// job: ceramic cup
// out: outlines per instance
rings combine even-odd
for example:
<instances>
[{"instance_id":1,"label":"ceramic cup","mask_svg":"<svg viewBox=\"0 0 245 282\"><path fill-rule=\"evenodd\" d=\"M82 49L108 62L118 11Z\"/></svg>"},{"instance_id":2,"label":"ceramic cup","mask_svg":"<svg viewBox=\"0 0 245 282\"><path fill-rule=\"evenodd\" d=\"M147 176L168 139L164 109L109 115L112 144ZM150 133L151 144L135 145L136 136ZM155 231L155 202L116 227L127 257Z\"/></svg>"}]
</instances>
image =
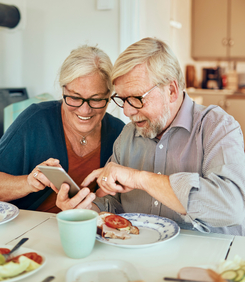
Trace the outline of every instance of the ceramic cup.
<instances>
[{"instance_id":1,"label":"ceramic cup","mask_svg":"<svg viewBox=\"0 0 245 282\"><path fill-rule=\"evenodd\" d=\"M62 247L63 247L64 251L68 257L76 259L83 258L87 257L91 252L94 246L95 242L97 227L97 221L98 213L94 211L85 209L73 209L69 210L63 211L57 214L57 218Z\"/></svg>"}]
</instances>

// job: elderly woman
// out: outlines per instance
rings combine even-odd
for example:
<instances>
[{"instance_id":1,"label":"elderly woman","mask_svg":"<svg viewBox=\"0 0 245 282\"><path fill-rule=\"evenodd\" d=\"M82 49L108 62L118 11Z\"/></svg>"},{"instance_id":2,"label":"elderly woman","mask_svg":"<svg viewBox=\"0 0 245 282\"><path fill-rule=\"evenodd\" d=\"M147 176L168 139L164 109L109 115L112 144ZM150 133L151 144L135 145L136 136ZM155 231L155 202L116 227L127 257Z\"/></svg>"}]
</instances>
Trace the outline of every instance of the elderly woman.
<instances>
[{"instance_id":1,"label":"elderly woman","mask_svg":"<svg viewBox=\"0 0 245 282\"><path fill-rule=\"evenodd\" d=\"M61 68L59 80L63 93L63 99L59 101L52 101L33 104L19 115L0 140L0 200L11 202L20 208L51 212L61 211L56 205L56 194L50 187L57 191L49 181L38 169L37 165L62 166L79 186L88 174L99 167L103 167L112 153L112 147L115 140L120 133L124 125L122 121L105 112L112 92L111 76L112 64L108 56L102 51L95 47L83 46L72 51L63 64ZM81 189L76 196L87 205L95 198L96 181L88 188Z\"/></svg>"}]
</instances>

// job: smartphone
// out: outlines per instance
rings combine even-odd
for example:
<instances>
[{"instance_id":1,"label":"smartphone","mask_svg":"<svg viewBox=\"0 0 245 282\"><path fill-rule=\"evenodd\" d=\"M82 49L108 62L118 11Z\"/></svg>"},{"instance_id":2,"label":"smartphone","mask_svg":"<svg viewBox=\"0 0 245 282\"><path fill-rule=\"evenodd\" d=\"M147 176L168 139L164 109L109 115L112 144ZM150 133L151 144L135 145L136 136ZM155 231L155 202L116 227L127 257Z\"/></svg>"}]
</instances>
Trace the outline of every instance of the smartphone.
<instances>
[{"instance_id":1,"label":"smartphone","mask_svg":"<svg viewBox=\"0 0 245 282\"><path fill-rule=\"evenodd\" d=\"M65 183L69 184L70 185L69 196L70 198L76 195L80 189L79 187L74 181L66 172L63 168L59 167L47 166L43 166L39 165L38 168L54 185L58 190L59 190L62 184Z\"/></svg>"}]
</instances>

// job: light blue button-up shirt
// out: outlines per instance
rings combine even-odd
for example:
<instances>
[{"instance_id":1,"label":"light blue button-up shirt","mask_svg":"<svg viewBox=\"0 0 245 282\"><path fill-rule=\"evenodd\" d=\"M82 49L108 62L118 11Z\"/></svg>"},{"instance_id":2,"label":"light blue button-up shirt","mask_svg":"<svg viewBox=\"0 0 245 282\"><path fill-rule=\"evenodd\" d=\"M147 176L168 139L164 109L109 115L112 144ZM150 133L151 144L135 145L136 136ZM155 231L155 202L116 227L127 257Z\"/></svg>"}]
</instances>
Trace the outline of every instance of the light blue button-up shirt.
<instances>
[{"instance_id":1,"label":"light blue button-up shirt","mask_svg":"<svg viewBox=\"0 0 245 282\"><path fill-rule=\"evenodd\" d=\"M142 190L134 190L130 192L96 199L95 202L101 210L105 210L116 213L125 212L135 212L158 215L169 218L177 222L181 228L190 229L194 228L204 232L210 232L240 235L245 235L245 165L244 144L242 132L238 122L219 107L215 106L204 107L193 102L186 93L183 103L175 119L159 140L155 139L144 138L137 133L132 123L127 124L114 144L113 156L110 160L121 165L141 170L148 171L169 176L171 187L187 212L185 216L177 213L159 202L156 205L156 200Z\"/></svg>"}]
</instances>

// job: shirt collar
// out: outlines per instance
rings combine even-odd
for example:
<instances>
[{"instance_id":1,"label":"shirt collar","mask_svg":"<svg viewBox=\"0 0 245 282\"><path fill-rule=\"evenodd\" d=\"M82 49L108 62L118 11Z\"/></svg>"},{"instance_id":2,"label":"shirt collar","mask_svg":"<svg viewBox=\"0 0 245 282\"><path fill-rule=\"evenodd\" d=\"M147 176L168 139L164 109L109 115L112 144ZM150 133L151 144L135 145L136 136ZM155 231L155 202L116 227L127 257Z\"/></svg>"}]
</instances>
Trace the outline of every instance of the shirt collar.
<instances>
[{"instance_id":1,"label":"shirt collar","mask_svg":"<svg viewBox=\"0 0 245 282\"><path fill-rule=\"evenodd\" d=\"M184 128L190 132L191 131L193 119L192 114L193 102L186 92L184 92L184 97L183 102L178 113L170 126L170 128L176 127L180 127ZM136 130L135 133L135 137L137 137L141 136ZM159 141L158 138L157 140Z\"/></svg>"},{"instance_id":2,"label":"shirt collar","mask_svg":"<svg viewBox=\"0 0 245 282\"><path fill-rule=\"evenodd\" d=\"M190 132L192 128L193 117L192 113L193 107L193 102L186 92L184 92L184 99L179 111L177 115L173 121L170 127L182 127L189 131Z\"/></svg>"}]
</instances>

